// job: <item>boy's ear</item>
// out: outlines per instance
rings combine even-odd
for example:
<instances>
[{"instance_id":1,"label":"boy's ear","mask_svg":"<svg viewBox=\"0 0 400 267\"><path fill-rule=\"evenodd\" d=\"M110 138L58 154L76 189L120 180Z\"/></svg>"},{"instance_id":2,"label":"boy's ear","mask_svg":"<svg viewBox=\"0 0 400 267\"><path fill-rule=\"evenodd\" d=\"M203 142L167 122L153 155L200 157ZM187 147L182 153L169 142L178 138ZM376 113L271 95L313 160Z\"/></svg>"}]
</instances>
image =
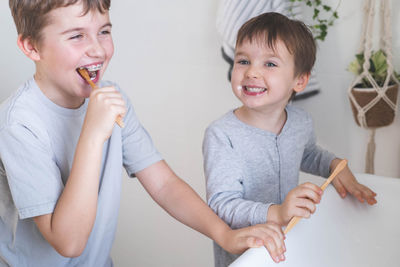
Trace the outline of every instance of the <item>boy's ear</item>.
<instances>
[{"instance_id":1,"label":"boy's ear","mask_svg":"<svg viewBox=\"0 0 400 267\"><path fill-rule=\"evenodd\" d=\"M303 91L308 83L311 73L304 73L306 74L301 74L297 77L296 82L294 89L294 91L298 93Z\"/></svg>"},{"instance_id":2,"label":"boy's ear","mask_svg":"<svg viewBox=\"0 0 400 267\"><path fill-rule=\"evenodd\" d=\"M36 45L34 43L31 38L27 37L29 38L22 39L22 35L18 35L17 44L18 46L25 55L34 61L36 61L40 60L40 56L37 49Z\"/></svg>"}]
</instances>

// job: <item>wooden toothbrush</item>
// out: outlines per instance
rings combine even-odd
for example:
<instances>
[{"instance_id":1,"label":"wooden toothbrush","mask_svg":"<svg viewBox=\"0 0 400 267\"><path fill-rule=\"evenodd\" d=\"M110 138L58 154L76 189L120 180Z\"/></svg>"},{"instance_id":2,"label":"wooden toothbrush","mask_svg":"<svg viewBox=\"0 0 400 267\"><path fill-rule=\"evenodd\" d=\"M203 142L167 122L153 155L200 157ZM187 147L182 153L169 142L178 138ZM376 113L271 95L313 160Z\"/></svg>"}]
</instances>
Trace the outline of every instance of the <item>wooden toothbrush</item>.
<instances>
[{"instance_id":1,"label":"wooden toothbrush","mask_svg":"<svg viewBox=\"0 0 400 267\"><path fill-rule=\"evenodd\" d=\"M324 191L326 188L333 180L337 175L340 172L344 169L347 164L347 161L348 160L344 159L340 161L340 162L336 167L332 173L322 186L320 188ZM290 220L290 221L284 231L284 234L286 234L300 221L301 217L295 216Z\"/></svg>"},{"instance_id":2,"label":"wooden toothbrush","mask_svg":"<svg viewBox=\"0 0 400 267\"><path fill-rule=\"evenodd\" d=\"M98 86L91 80L89 75L86 69L84 68L79 68L78 70L80 74L88 83L92 88L93 89L98 89ZM119 114L118 117L116 119L116 123L122 128L124 127L124 123L121 116Z\"/></svg>"}]
</instances>

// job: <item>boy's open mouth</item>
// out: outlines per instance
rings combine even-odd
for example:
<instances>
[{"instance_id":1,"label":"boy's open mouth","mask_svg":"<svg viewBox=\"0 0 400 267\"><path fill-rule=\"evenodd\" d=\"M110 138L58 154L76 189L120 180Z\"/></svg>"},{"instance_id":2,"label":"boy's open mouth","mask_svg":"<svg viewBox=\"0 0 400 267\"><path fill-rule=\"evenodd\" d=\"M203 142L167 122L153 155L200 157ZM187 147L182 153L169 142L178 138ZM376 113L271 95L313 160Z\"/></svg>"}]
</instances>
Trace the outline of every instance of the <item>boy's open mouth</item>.
<instances>
[{"instance_id":1,"label":"boy's open mouth","mask_svg":"<svg viewBox=\"0 0 400 267\"><path fill-rule=\"evenodd\" d=\"M102 68L103 64L101 63L99 64L92 65L80 67L75 71L77 71L79 75L81 75L78 70L79 69L86 69L88 73L91 80L94 81L97 77L101 68ZM83 76L82 78L84 78Z\"/></svg>"},{"instance_id":2,"label":"boy's open mouth","mask_svg":"<svg viewBox=\"0 0 400 267\"><path fill-rule=\"evenodd\" d=\"M247 91L251 93L255 93L257 94L262 93L268 90L266 89L268 88L260 87L253 87L243 86L243 88Z\"/></svg>"}]
</instances>

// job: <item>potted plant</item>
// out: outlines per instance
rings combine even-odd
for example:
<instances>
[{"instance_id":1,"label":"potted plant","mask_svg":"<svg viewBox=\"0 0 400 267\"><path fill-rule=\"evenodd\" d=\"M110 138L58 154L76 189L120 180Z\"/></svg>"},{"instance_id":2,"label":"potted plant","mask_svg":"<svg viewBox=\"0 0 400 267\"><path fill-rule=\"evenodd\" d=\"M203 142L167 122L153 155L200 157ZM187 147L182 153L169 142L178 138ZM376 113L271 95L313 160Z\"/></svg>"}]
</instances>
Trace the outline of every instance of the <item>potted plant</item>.
<instances>
[{"instance_id":1,"label":"potted plant","mask_svg":"<svg viewBox=\"0 0 400 267\"><path fill-rule=\"evenodd\" d=\"M355 100L360 108L365 107L378 96L378 92L375 87L377 86L383 89L388 72L388 66L386 54L381 50L376 51L372 51L369 61L370 64L368 72L377 85L374 86L366 75L362 76L363 70L363 66L365 61L364 57L364 53L357 54L355 60L350 63L348 70L358 76L363 77L351 89L351 93L354 97L350 103L356 123L360 126L371 128L374 128L386 126L393 122L395 114L395 109L381 97L373 106L368 108L364 115L365 119L364 123L360 122L359 110L353 101ZM396 105L398 92L398 82L400 79L400 75L393 71L387 86L389 86L385 94L387 98L391 100L392 103Z\"/></svg>"}]
</instances>

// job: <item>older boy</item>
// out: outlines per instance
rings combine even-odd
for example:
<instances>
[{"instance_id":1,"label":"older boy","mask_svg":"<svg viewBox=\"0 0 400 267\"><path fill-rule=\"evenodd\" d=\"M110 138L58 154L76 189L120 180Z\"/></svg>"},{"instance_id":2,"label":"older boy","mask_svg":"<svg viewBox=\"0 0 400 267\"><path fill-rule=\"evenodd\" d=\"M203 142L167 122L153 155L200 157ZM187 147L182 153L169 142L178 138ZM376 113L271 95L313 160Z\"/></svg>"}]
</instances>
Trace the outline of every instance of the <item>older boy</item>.
<instances>
[{"instance_id":1,"label":"older boy","mask_svg":"<svg viewBox=\"0 0 400 267\"><path fill-rule=\"evenodd\" d=\"M209 206L226 222L234 229L271 221L285 227L293 216L308 217L315 211L315 204L320 202L322 191L318 186L310 183L298 185L299 170L327 177L332 169L337 165L339 160L331 153L320 148L316 144L311 117L305 112L287 104L292 95L303 90L307 84L315 58L316 47L312 35L306 26L299 21L289 19L278 13L265 13L246 22L239 31L236 45L234 65L231 84L235 96L242 102L242 106L228 113L210 125L206 131L203 145L204 165L207 182L207 197ZM347 191L359 198L362 203L365 199L370 205L376 203L374 192L357 182L347 167L335 180L334 184L339 193L344 197ZM236 258L215 243L214 250L216 266L226 266Z\"/></svg>"},{"instance_id":2,"label":"older boy","mask_svg":"<svg viewBox=\"0 0 400 267\"><path fill-rule=\"evenodd\" d=\"M110 252L116 229L121 183L121 170L123 165L131 177L136 176L155 201L174 217L185 224L213 239L228 251L238 253L249 247L265 245L273 257L282 259L284 250L283 236L279 227L273 224L266 224L238 231L232 230L218 218L189 186L175 175L158 153L145 129L141 126L129 101L114 83L102 82L101 78L114 52L108 11L110 6L110 0L10 0L9 4L17 27L19 48L35 63L36 71L33 78L28 81L0 106L0 266L112 266ZM89 85L76 71L80 68L87 69L92 81L99 85L100 89L92 91ZM126 126L122 129L115 125L115 120L119 115L123 117Z\"/></svg>"}]
</instances>

